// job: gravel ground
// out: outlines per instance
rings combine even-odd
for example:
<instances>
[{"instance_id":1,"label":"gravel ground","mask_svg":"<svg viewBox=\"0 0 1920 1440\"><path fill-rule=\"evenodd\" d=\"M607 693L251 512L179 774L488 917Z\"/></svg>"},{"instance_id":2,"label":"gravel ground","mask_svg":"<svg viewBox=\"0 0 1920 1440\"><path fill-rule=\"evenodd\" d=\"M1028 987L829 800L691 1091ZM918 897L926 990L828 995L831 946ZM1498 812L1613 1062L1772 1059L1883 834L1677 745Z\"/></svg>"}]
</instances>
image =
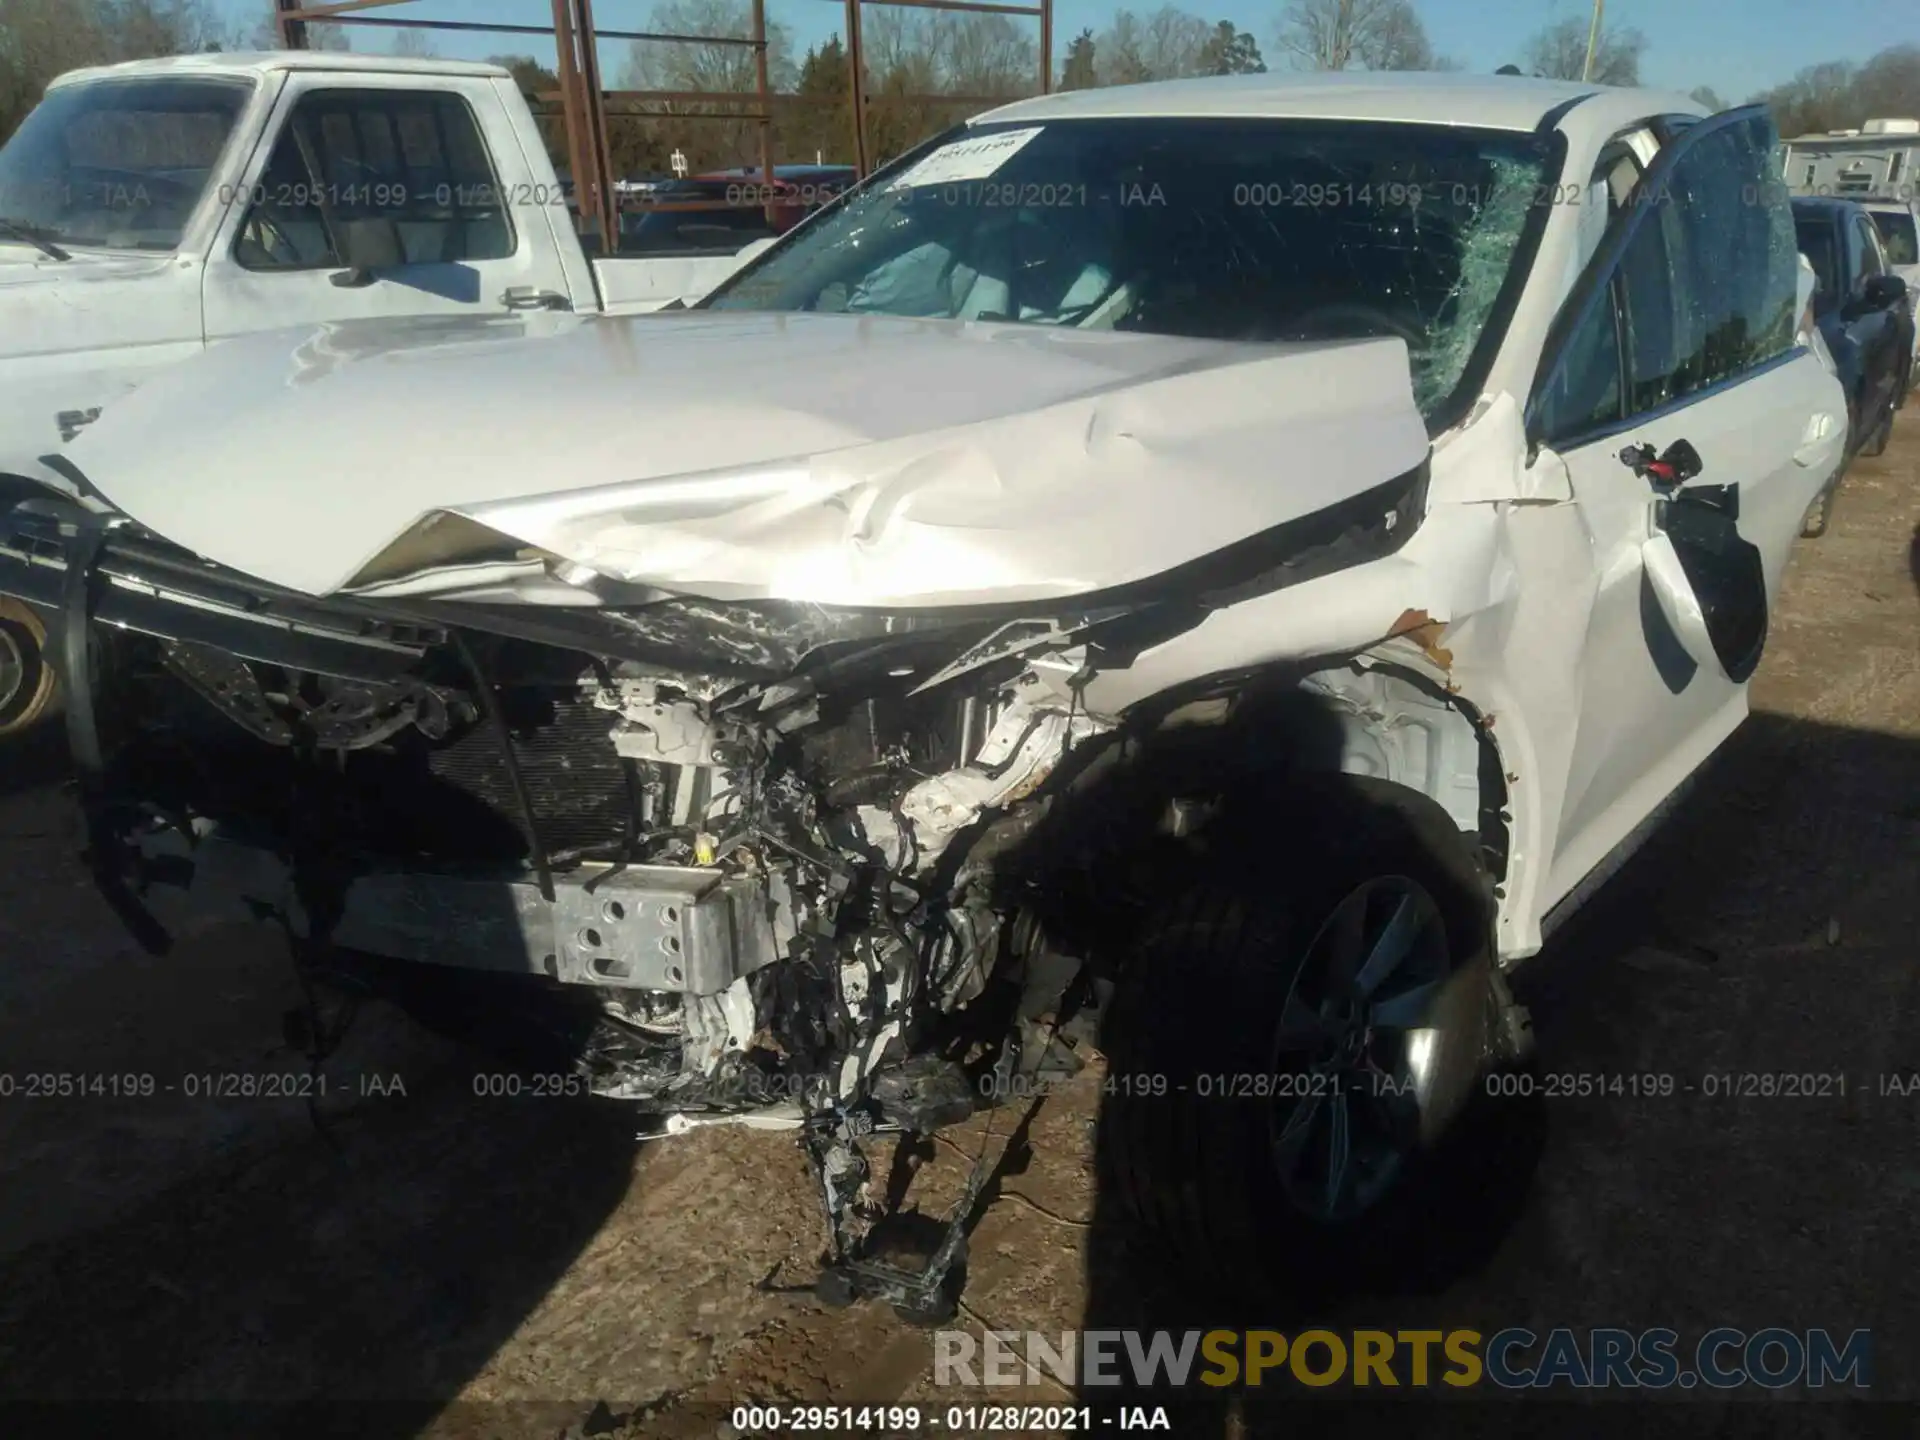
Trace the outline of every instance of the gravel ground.
<instances>
[{"instance_id":1,"label":"gravel ground","mask_svg":"<svg viewBox=\"0 0 1920 1440\"><path fill-rule=\"evenodd\" d=\"M315 1087L280 1031L300 992L270 935L222 928L155 960L129 945L72 860L80 842L51 745L27 744L0 757L0 1071L155 1076L152 1096L0 1097L0 1403L0 1432L94 1433L71 1405L143 1401L139 1433L285 1432L288 1402L364 1402L330 1418L353 1434L714 1436L739 1400L953 1401L932 1383L930 1338L877 1307L832 1312L756 1282L807 1280L821 1234L805 1169L789 1139L718 1128L642 1145L619 1107L476 1094L490 1063L377 1005L362 1011L313 1105L299 1094L208 1097L209 1075L279 1075L282 1091ZM1397 1426L1478 1434L1913 1434L1917 1422L1920 1240L1906 1218L1920 1187L1920 1095L1881 1094L1882 1077L1920 1077L1920 605L1920 423L1909 415L1887 456L1860 464L1841 493L1829 535L1798 547L1747 723L1673 822L1520 977L1547 1069L1567 1073L1844 1073L1844 1099L1595 1098L1554 1101L1518 1214L1436 1214L1449 1262L1401 1294L1352 1296L1306 1317L1336 1328L1631 1326L1872 1329L1876 1403L1707 1401L1553 1409L1536 1400L1397 1411ZM1014 1329L1186 1324L1198 1304L1114 1223L1092 1177L1100 1101L1096 1066L1039 1112L1029 1158L975 1233L964 1324ZM1287 1411L1177 1410L1179 1435L1351 1432L1351 1402L1305 1403L1294 1388ZM928 1185L956 1184L981 1121L937 1150Z\"/></svg>"}]
</instances>

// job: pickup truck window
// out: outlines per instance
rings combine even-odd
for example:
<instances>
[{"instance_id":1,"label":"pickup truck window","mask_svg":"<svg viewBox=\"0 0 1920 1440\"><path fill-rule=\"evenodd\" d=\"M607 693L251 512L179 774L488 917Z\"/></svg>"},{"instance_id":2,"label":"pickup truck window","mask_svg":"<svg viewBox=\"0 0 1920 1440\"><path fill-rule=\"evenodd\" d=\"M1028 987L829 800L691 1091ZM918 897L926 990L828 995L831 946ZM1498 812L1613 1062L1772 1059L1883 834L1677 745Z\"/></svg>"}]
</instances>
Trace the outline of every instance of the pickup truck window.
<instances>
[{"instance_id":1,"label":"pickup truck window","mask_svg":"<svg viewBox=\"0 0 1920 1440\"><path fill-rule=\"evenodd\" d=\"M1855 242L1859 252L1859 275L1862 283L1868 280L1885 273L1879 241L1873 224L1864 213L1855 217L1853 223Z\"/></svg>"},{"instance_id":2,"label":"pickup truck window","mask_svg":"<svg viewBox=\"0 0 1920 1440\"><path fill-rule=\"evenodd\" d=\"M1794 345L1798 265L1794 222L1777 163L1775 139L1769 122L1759 118L1728 126L1694 145L1655 191L1637 190L1620 222L1636 226L1604 294L1567 341L1566 361L1543 401L1543 434L1560 445L1575 443L1606 425L1663 408L1786 354Z\"/></svg>"},{"instance_id":3,"label":"pickup truck window","mask_svg":"<svg viewBox=\"0 0 1920 1440\"><path fill-rule=\"evenodd\" d=\"M512 255L517 245L507 207L474 117L463 98L443 92L327 89L309 92L296 103L259 179L242 199L250 204L235 245L235 261L252 270L304 270L342 266L335 228L347 220L382 217L395 221L408 264L460 263L497 259Z\"/></svg>"},{"instance_id":4,"label":"pickup truck window","mask_svg":"<svg viewBox=\"0 0 1920 1440\"><path fill-rule=\"evenodd\" d=\"M176 249L252 89L244 80L171 79L128 81L93 81L52 88L0 152L0 218L43 240L57 244L165 252Z\"/></svg>"},{"instance_id":5,"label":"pickup truck window","mask_svg":"<svg viewBox=\"0 0 1920 1440\"><path fill-rule=\"evenodd\" d=\"M1912 266L1920 263L1920 236L1917 236L1914 217L1911 211L1874 211L1872 216L1884 243L1889 262L1896 266Z\"/></svg>"},{"instance_id":6,"label":"pickup truck window","mask_svg":"<svg viewBox=\"0 0 1920 1440\"><path fill-rule=\"evenodd\" d=\"M1320 121L1114 118L973 127L890 179L855 194L749 266L705 303L712 308L831 311L1002 321L1257 342L1395 334L1410 346L1415 395L1431 424L1454 406L1505 327L1499 318L1558 197L1562 155L1558 139L1450 127Z\"/></svg>"}]
</instances>

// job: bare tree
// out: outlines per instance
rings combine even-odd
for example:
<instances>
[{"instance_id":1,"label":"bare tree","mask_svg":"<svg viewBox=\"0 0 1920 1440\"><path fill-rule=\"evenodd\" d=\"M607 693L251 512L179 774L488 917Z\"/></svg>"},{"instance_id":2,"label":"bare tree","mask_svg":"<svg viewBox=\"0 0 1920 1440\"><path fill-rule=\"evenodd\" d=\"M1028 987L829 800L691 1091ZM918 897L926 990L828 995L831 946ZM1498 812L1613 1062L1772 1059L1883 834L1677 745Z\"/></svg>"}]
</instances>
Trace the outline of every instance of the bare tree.
<instances>
[{"instance_id":1,"label":"bare tree","mask_svg":"<svg viewBox=\"0 0 1920 1440\"><path fill-rule=\"evenodd\" d=\"M1013 98L1039 89L1038 46L1034 34L1005 15L877 8L863 22L863 45L870 102L867 133L875 157L893 156L980 106L975 102L939 102L937 95Z\"/></svg>"},{"instance_id":2,"label":"bare tree","mask_svg":"<svg viewBox=\"0 0 1920 1440\"><path fill-rule=\"evenodd\" d=\"M1729 108L1728 104L1711 86L1701 85L1690 91L1689 96L1713 114Z\"/></svg>"},{"instance_id":3,"label":"bare tree","mask_svg":"<svg viewBox=\"0 0 1920 1440\"><path fill-rule=\"evenodd\" d=\"M1421 21L1410 0L1291 0L1283 14L1278 44L1298 68L1339 71L1355 67L1374 70L1421 70L1455 67L1453 62L1442 62L1436 56Z\"/></svg>"},{"instance_id":4,"label":"bare tree","mask_svg":"<svg viewBox=\"0 0 1920 1440\"><path fill-rule=\"evenodd\" d=\"M1863 107L1862 120L1877 117L1920 117L1920 44L1909 43L1884 49L1873 56L1861 67L1854 86L1855 97Z\"/></svg>"},{"instance_id":5,"label":"bare tree","mask_svg":"<svg viewBox=\"0 0 1920 1440\"><path fill-rule=\"evenodd\" d=\"M704 42L752 37L752 16L747 0L662 0L651 11L646 28L651 32L702 38L689 43L632 41L620 88L748 95L757 89L755 51L749 45ZM757 159L760 123L751 119L685 117L733 116L745 108L737 102L663 101L652 118L637 123L664 151L683 150L701 170L746 163ZM774 91L791 91L797 78L787 28L768 22L766 29L769 84Z\"/></svg>"},{"instance_id":6,"label":"bare tree","mask_svg":"<svg viewBox=\"0 0 1920 1440\"><path fill-rule=\"evenodd\" d=\"M1859 127L1869 118L1920 115L1920 45L1908 44L1886 48L1858 67L1847 61L1832 61L1805 67L1790 80L1752 98L1771 107L1780 133L1786 137Z\"/></svg>"},{"instance_id":7,"label":"bare tree","mask_svg":"<svg viewBox=\"0 0 1920 1440\"><path fill-rule=\"evenodd\" d=\"M1649 44L1644 34L1636 29L1610 27L1603 29L1594 48L1591 74L1585 74L1590 26L1588 19L1570 16L1543 29L1531 38L1525 50L1526 66L1531 73L1548 78L1587 80L1604 85L1629 86L1638 85L1640 61Z\"/></svg>"},{"instance_id":8,"label":"bare tree","mask_svg":"<svg viewBox=\"0 0 1920 1440\"><path fill-rule=\"evenodd\" d=\"M0 0L0 139L7 137L39 100L47 82L59 74L82 66L177 53L191 53L221 47L230 37L202 0Z\"/></svg>"},{"instance_id":9,"label":"bare tree","mask_svg":"<svg viewBox=\"0 0 1920 1440\"><path fill-rule=\"evenodd\" d=\"M1098 37L1094 49L1101 84L1111 85L1207 75L1212 54L1209 47L1215 36L1214 26L1192 14L1170 7L1164 7L1144 17L1124 8L1116 12L1107 30Z\"/></svg>"},{"instance_id":10,"label":"bare tree","mask_svg":"<svg viewBox=\"0 0 1920 1440\"><path fill-rule=\"evenodd\" d=\"M396 57L421 59L438 57L440 52L430 32L409 28L397 30L389 52Z\"/></svg>"},{"instance_id":11,"label":"bare tree","mask_svg":"<svg viewBox=\"0 0 1920 1440\"><path fill-rule=\"evenodd\" d=\"M305 45L309 50L338 53L353 51L349 26L327 23L310 23L305 26ZM281 48L282 42L276 18L276 9L271 0L261 0L264 12L246 40L247 48L258 50L275 50Z\"/></svg>"}]
</instances>

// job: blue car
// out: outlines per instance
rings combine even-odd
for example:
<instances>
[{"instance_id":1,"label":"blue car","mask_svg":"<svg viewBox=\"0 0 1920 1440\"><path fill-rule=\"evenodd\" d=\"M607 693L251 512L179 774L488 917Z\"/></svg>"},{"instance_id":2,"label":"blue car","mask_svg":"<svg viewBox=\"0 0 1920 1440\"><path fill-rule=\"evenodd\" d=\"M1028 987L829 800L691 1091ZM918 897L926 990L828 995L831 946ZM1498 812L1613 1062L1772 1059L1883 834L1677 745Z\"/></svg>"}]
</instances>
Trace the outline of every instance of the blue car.
<instances>
[{"instance_id":1,"label":"blue car","mask_svg":"<svg viewBox=\"0 0 1920 1440\"><path fill-rule=\"evenodd\" d=\"M1915 339L1914 302L1905 281L1893 272L1880 235L1866 209L1853 201L1822 197L1795 197L1792 202L1798 246L1815 271L1814 316L1847 394L1850 423L1844 462L1809 510L1802 532L1810 536L1824 533L1834 491L1856 455L1879 456L1889 443L1896 411L1904 405L1912 374Z\"/></svg>"}]
</instances>

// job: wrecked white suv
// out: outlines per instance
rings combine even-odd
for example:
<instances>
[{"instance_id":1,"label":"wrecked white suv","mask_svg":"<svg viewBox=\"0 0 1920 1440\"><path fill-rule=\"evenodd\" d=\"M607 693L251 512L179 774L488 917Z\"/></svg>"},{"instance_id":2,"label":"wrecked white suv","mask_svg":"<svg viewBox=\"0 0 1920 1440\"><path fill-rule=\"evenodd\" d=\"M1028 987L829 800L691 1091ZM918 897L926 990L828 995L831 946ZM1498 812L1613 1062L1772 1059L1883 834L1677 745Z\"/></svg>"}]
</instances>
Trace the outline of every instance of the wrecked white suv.
<instances>
[{"instance_id":1,"label":"wrecked white suv","mask_svg":"<svg viewBox=\"0 0 1920 1440\"><path fill-rule=\"evenodd\" d=\"M1060 1036L1097 1012L1113 1184L1178 1247L1248 1286L1279 1282L1418 1210L1425 1157L1527 1030L1501 979L1611 868L1741 717L1791 537L1845 441L1845 397L1797 327L1798 258L1769 120L1756 108L1705 118L1686 97L1500 77L1265 75L1062 94L998 109L889 166L688 311L622 320L554 314L337 325L228 343L113 406L65 455L71 479L121 518L16 513L0 549L0 590L63 615L67 718L100 884L148 944L163 945L178 899L231 897L286 928L304 965L347 954L389 957L410 978L508 971L573 1018L574 1061L595 1090L679 1117L734 1111L798 1129L816 1169L831 1236L822 1289L941 1314L960 1275L966 1217L891 1244L877 1137L924 1134L1071 1061Z\"/></svg>"}]
</instances>

